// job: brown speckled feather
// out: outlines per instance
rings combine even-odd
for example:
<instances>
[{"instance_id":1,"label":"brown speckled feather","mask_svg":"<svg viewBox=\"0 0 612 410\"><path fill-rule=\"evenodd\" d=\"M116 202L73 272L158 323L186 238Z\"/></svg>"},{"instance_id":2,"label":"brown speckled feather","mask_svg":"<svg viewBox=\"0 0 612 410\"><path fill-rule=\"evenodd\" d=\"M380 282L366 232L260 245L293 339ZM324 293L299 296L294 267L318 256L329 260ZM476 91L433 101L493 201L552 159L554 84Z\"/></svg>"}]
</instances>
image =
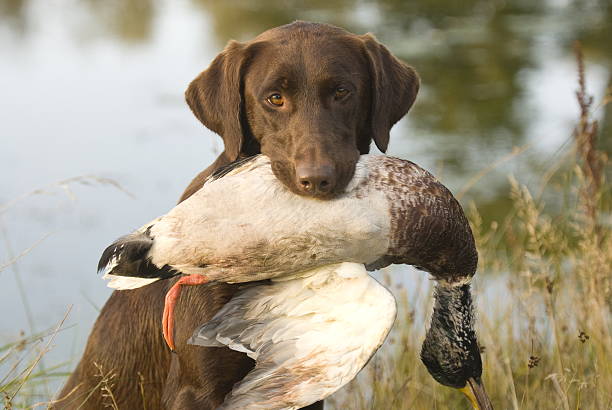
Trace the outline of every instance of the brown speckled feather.
<instances>
[{"instance_id":1,"label":"brown speckled feather","mask_svg":"<svg viewBox=\"0 0 612 410\"><path fill-rule=\"evenodd\" d=\"M437 279L446 279L450 282L472 276L476 271L478 256L472 232L461 206L449 190L431 174L412 162L391 157L378 157L379 166L373 168L368 182L386 193L390 208L391 220L390 245L385 258L388 263L413 265L432 274Z\"/></svg>"}]
</instances>

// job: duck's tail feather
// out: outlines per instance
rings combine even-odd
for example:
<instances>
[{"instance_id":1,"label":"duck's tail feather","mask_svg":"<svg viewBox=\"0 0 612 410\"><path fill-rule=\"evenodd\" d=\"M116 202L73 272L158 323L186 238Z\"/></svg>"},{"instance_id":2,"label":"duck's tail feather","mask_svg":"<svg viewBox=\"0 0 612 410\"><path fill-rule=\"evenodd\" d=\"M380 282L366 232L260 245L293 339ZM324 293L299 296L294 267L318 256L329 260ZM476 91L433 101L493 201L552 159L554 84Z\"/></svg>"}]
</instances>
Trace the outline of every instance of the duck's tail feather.
<instances>
[{"instance_id":1,"label":"duck's tail feather","mask_svg":"<svg viewBox=\"0 0 612 410\"><path fill-rule=\"evenodd\" d=\"M108 280L107 286L114 289L119 290L127 290L139 288L162 279L160 278L146 278L123 276L118 276L110 274L105 274L102 279Z\"/></svg>"},{"instance_id":2,"label":"duck's tail feather","mask_svg":"<svg viewBox=\"0 0 612 410\"><path fill-rule=\"evenodd\" d=\"M110 280L108 286L115 289L135 289L146 285L158 280L172 277L181 274L167 265L159 267L152 263L149 254L155 240L150 236L148 230L144 232L138 232L122 237L106 248L102 255L98 265L98 271L104 272L104 279Z\"/></svg>"}]
</instances>

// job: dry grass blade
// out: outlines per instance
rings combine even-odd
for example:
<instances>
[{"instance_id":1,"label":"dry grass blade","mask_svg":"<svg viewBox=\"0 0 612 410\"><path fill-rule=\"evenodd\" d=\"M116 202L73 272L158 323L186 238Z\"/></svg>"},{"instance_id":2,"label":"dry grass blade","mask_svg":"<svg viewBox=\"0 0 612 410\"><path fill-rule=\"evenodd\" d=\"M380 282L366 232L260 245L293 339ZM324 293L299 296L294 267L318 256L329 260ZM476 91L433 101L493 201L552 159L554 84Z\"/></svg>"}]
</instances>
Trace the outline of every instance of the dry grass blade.
<instances>
[{"instance_id":1,"label":"dry grass blade","mask_svg":"<svg viewBox=\"0 0 612 410\"><path fill-rule=\"evenodd\" d=\"M588 215L594 227L597 225L597 208L596 203L598 194L601 190L602 182L602 171L603 163L602 153L597 150L596 145L597 141L598 123L596 120L592 119L591 110L593 103L593 97L588 94L586 89L584 59L580 42L575 42L574 48L578 67L578 89L576 92L576 96L580 110L580 116L578 124L574 131L574 136L578 154L580 159L579 164L587 182L582 186L581 195Z\"/></svg>"},{"instance_id":2,"label":"dry grass blade","mask_svg":"<svg viewBox=\"0 0 612 410\"><path fill-rule=\"evenodd\" d=\"M102 367L99 363L94 363L99 372L98 376L100 379L100 387L102 394L103 399L107 401L107 405L104 407L110 407L115 410L118 410L118 406L113 393L112 394L112 389L114 386L114 380L116 377L116 373L112 370L106 373L105 374Z\"/></svg>"},{"instance_id":3,"label":"dry grass blade","mask_svg":"<svg viewBox=\"0 0 612 410\"><path fill-rule=\"evenodd\" d=\"M456 193L455 197L460 201L467 192L480 180L492 171L503 164L513 159L525 151L530 148L531 144L527 144L520 147L514 147L511 152L504 156L500 158L488 166L484 168L476 174Z\"/></svg>"},{"instance_id":4,"label":"dry grass blade","mask_svg":"<svg viewBox=\"0 0 612 410\"><path fill-rule=\"evenodd\" d=\"M135 196L119 183L113 179L91 175L86 175L84 176L77 176L54 182L21 195L0 206L0 215L6 212L18 203L32 196L50 194L54 192L58 188L65 192L68 197L72 200L77 199L70 187L74 184L89 186L96 184L106 186L111 186L122 192L132 198Z\"/></svg>"},{"instance_id":5,"label":"dry grass blade","mask_svg":"<svg viewBox=\"0 0 612 410\"><path fill-rule=\"evenodd\" d=\"M112 391L113 386L114 387L113 381L117 374L112 370L108 372L105 372L101 364L94 362L94 365L99 372L95 376L101 380L89 391L87 395L81 403L76 409L77 410L81 409L99 388L102 392L102 397L107 400L104 407L110 407L115 410L119 409ZM64 400L66 396L61 399Z\"/></svg>"},{"instance_id":6,"label":"dry grass blade","mask_svg":"<svg viewBox=\"0 0 612 410\"><path fill-rule=\"evenodd\" d=\"M568 399L566 395L563 391L559 382L559 378L558 374L554 373L549 375L544 379L546 380L550 380L554 387L554 388L560 399L564 410L570 410Z\"/></svg>"},{"instance_id":7,"label":"dry grass blade","mask_svg":"<svg viewBox=\"0 0 612 410\"><path fill-rule=\"evenodd\" d=\"M49 237L52 233L47 233L27 248L23 250L17 255L13 257L7 261L0 264L0 272L12 265L20 259L28 254L41 243Z\"/></svg>"},{"instance_id":8,"label":"dry grass blade","mask_svg":"<svg viewBox=\"0 0 612 410\"><path fill-rule=\"evenodd\" d=\"M45 407L49 408L51 406L55 404L60 403L68 399L69 398L82 387L82 383L79 383L69 392L63 397L55 400L40 402L35 403L30 406L31 409L39 407Z\"/></svg>"},{"instance_id":9,"label":"dry grass blade","mask_svg":"<svg viewBox=\"0 0 612 410\"><path fill-rule=\"evenodd\" d=\"M67 310L64 316L55 329L51 335L45 347L41 350L39 354L34 361L28 368L25 373L25 376L23 377L21 382L12 395L8 398L8 402L12 402L13 400L27 381L32 372L36 366L40 361L44 355L48 352L51 344L55 338L55 337L63 325L68 316L72 309L72 304Z\"/></svg>"}]
</instances>

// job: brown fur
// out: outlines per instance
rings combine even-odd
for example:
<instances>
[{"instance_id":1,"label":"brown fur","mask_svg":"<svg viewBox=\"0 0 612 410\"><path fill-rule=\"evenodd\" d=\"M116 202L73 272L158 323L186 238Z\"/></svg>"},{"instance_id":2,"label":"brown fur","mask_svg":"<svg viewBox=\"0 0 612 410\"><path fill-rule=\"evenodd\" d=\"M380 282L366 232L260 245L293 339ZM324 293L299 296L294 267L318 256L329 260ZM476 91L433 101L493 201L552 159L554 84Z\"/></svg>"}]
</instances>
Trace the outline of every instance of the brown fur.
<instances>
[{"instance_id":1,"label":"brown fur","mask_svg":"<svg viewBox=\"0 0 612 410\"><path fill-rule=\"evenodd\" d=\"M271 158L275 175L295 193L323 197L329 197L342 190L352 177L359 154L367 153L372 139L383 152L387 149L390 128L408 111L415 98L419 83L415 71L394 57L370 35L358 36L329 25L299 22L266 31L248 43L231 42L190 85L186 93L187 102L198 119L207 127L223 137L225 150L214 163L195 178L182 195L181 202L199 189L208 175L237 158L262 152ZM175 281L163 281L135 290L114 292L101 312L89 338L83 357L60 394L56 408L74 408L85 402L82 409L100 409L107 400L101 390L96 363L106 371L114 373L111 390L120 408L213 409L220 405L228 391L252 368L253 363L246 355L223 348L206 348L187 345L186 341L197 326L209 320L233 295L236 286L219 283L185 289L176 308L176 354L170 353L161 336L161 320L165 293ZM304 189L304 178L327 178L331 185L330 189L309 191ZM285 103L281 108L273 106L265 99L273 93L282 93ZM347 89L349 93L338 98L337 87ZM322 402L307 408L322 408Z\"/></svg>"}]
</instances>

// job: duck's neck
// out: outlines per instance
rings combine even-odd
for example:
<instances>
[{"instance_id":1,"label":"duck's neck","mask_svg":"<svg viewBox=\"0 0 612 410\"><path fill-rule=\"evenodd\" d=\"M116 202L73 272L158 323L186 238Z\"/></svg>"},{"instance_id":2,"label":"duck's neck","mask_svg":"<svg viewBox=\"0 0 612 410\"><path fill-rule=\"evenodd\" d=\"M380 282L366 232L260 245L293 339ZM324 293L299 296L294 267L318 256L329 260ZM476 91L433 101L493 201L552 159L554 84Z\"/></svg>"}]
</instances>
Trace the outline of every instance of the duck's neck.
<instances>
[{"instance_id":1,"label":"duck's neck","mask_svg":"<svg viewBox=\"0 0 612 410\"><path fill-rule=\"evenodd\" d=\"M439 382L445 385L458 388L465 387L456 385L452 380L459 379L466 368L481 368L481 360L474 327L474 314L470 282L460 282L450 283L440 279L436 284L434 290L435 303L430 325L422 349L421 358L432 376ZM454 374L459 377L447 377Z\"/></svg>"},{"instance_id":2,"label":"duck's neck","mask_svg":"<svg viewBox=\"0 0 612 410\"><path fill-rule=\"evenodd\" d=\"M442 326L457 333L468 331L473 332L474 319L473 304L471 292L471 286L469 281L461 282L449 282L445 280L436 280L434 290L434 311L432 317L432 325Z\"/></svg>"}]
</instances>

